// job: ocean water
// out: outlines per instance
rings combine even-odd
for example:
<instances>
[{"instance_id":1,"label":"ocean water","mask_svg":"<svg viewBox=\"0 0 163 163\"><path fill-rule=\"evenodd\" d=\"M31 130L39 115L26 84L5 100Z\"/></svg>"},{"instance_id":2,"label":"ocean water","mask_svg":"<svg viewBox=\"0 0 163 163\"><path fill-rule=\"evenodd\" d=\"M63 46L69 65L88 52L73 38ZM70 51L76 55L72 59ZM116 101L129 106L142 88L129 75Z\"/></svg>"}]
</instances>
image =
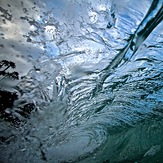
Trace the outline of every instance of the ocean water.
<instances>
[{"instance_id":1,"label":"ocean water","mask_svg":"<svg viewBox=\"0 0 163 163\"><path fill-rule=\"evenodd\" d=\"M0 121L0 162L5 163L104 163L138 162L147 163L163 162L163 26L162 22L163 16L163 0L124 0L120 1L116 0L52 0L45 1L41 0L28 0L24 1L16 0L12 1L8 0L0 0L0 60L4 60L13 61L16 65L15 71L19 73L20 78L17 82L1 76L0 81L1 89L11 91L16 91L18 96L12 108L7 108L5 111L20 120L18 126L1 118ZM20 112L20 109L25 112L21 106L31 103L35 106L28 117L24 117Z\"/></svg>"}]
</instances>

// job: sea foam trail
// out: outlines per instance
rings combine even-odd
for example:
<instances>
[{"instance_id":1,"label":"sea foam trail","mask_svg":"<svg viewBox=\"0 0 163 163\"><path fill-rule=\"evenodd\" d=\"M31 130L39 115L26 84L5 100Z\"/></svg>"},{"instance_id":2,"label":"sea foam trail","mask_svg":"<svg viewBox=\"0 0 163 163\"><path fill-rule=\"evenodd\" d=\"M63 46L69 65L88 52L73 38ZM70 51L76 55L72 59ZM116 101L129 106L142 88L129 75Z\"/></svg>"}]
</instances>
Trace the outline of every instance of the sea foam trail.
<instances>
[{"instance_id":1,"label":"sea foam trail","mask_svg":"<svg viewBox=\"0 0 163 163\"><path fill-rule=\"evenodd\" d=\"M135 32L129 39L126 46L122 49L120 51L105 69L103 69L101 75L99 84L97 86L94 91L96 92L96 91L98 92L101 87L108 76L112 73L113 69L114 69L127 61L131 59L131 58L136 52L140 46L155 28L163 19L163 4L162 0L155 0L157 1L153 1L147 13L136 30ZM129 54L129 55L126 54L130 53Z\"/></svg>"}]
</instances>

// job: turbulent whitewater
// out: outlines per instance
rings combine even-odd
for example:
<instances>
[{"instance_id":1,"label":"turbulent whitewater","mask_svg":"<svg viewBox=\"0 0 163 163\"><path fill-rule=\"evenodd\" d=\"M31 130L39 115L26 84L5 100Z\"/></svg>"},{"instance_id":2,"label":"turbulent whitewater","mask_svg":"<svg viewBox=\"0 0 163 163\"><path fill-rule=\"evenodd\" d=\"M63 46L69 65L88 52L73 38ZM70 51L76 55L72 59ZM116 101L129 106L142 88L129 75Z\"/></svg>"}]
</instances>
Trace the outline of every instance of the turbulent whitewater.
<instances>
[{"instance_id":1,"label":"turbulent whitewater","mask_svg":"<svg viewBox=\"0 0 163 163\"><path fill-rule=\"evenodd\" d=\"M18 126L1 118L0 122L0 162L5 163L45 163L64 163L69 162L80 163L135 162L146 162L150 163L163 161L163 46L163 0L124 0L120 1L116 0L51 0L47 1L39 0L35 1L31 0L23 1L17 0L12 2L8 0L0 0L0 38L1 60L10 60L16 63L16 71L19 72L21 78L18 82L8 81L4 78L0 79L1 89L5 89L17 92L18 98L14 103L13 108L7 108L5 111L20 120ZM35 107L30 113L30 117L24 117L20 113L20 107L31 102Z\"/></svg>"}]
</instances>

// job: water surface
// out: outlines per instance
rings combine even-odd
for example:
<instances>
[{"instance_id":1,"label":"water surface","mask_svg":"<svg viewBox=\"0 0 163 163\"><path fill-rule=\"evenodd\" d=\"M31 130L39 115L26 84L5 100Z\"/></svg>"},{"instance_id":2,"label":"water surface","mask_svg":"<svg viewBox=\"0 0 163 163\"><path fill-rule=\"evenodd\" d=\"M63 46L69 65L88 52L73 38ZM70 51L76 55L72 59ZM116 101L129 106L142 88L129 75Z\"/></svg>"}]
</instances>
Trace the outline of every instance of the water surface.
<instances>
[{"instance_id":1,"label":"water surface","mask_svg":"<svg viewBox=\"0 0 163 163\"><path fill-rule=\"evenodd\" d=\"M0 59L3 60L13 61L16 65L15 71L19 73L20 79L16 81L1 76L0 82L2 90L16 91L18 96L12 108L8 108L4 111L19 120L19 125L1 118L0 123L0 150L1 156L0 161L4 163L24 163L28 162L32 163L36 162L43 163L79 162L83 163L130 162L163 162L163 119L163 43L162 17L163 9L162 0L139 0L141 1L131 0L116 1L98 0L92 1L50 0L45 2L41 0L35 1L32 0L22 1L17 0L12 2L8 0L0 0L0 46L1 52ZM20 107L30 103L35 106L28 117L20 114L24 107Z\"/></svg>"}]
</instances>

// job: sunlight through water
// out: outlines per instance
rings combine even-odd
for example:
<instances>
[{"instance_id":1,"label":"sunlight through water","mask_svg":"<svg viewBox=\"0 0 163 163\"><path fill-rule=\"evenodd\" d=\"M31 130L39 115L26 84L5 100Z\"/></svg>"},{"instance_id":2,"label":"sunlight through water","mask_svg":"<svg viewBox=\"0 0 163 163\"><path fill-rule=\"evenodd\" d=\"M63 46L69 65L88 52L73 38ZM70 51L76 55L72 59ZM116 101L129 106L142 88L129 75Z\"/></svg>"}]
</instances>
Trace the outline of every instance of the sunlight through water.
<instances>
[{"instance_id":1,"label":"sunlight through water","mask_svg":"<svg viewBox=\"0 0 163 163\"><path fill-rule=\"evenodd\" d=\"M163 162L163 41L163 0L124 0L120 1L116 0L52 0L45 1L41 0L28 0L24 1L18 0L0 0L0 98L0 162L5 163L106 163L138 162L145 163Z\"/></svg>"}]
</instances>

